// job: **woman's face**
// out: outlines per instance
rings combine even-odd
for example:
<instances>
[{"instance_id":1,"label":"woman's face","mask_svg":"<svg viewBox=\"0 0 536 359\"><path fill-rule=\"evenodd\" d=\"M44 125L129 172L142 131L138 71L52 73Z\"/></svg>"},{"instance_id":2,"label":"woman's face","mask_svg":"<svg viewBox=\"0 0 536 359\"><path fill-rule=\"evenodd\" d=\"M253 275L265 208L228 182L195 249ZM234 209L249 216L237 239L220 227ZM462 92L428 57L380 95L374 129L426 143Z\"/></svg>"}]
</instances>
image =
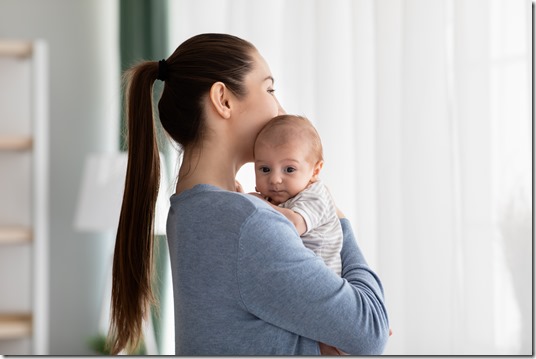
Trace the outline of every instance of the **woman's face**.
<instances>
[{"instance_id":1,"label":"woman's face","mask_svg":"<svg viewBox=\"0 0 536 359\"><path fill-rule=\"evenodd\" d=\"M235 114L237 119L236 124L236 130L237 140L240 144L241 148L244 152L245 162L249 162L253 161L253 151L254 141L258 133L267 122L272 118L278 115L285 113L278 101L274 93L274 80L267 64L263 57L255 50L252 55L254 62L253 70L245 77L245 85L247 92L246 96L238 102Z\"/></svg>"}]
</instances>

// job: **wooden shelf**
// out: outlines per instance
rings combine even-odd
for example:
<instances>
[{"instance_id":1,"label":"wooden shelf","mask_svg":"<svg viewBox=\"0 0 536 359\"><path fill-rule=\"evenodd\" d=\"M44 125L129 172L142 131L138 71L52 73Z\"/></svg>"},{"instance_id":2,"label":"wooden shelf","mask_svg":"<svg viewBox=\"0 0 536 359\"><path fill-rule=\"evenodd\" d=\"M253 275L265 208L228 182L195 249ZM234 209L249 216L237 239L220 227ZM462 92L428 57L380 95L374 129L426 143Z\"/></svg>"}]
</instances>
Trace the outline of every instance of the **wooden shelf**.
<instances>
[{"instance_id":1,"label":"wooden shelf","mask_svg":"<svg viewBox=\"0 0 536 359\"><path fill-rule=\"evenodd\" d=\"M0 151L18 151L31 150L33 143L33 139L29 136L14 136L10 137L0 137Z\"/></svg>"},{"instance_id":2,"label":"wooden shelf","mask_svg":"<svg viewBox=\"0 0 536 359\"><path fill-rule=\"evenodd\" d=\"M0 205L2 209L0 217L0 296L0 354L27 355L49 355L49 269L48 252L49 246L48 233L49 147L48 131L49 125L49 67L48 44L43 40L11 40L0 38L0 67L6 75L0 79L0 96L3 100L0 110L0 122L4 125L0 132L0 176L3 187L0 193Z\"/></svg>"},{"instance_id":3,"label":"wooden shelf","mask_svg":"<svg viewBox=\"0 0 536 359\"><path fill-rule=\"evenodd\" d=\"M0 244L12 244L27 243L31 241L33 236L31 228L19 227L0 227Z\"/></svg>"},{"instance_id":4,"label":"wooden shelf","mask_svg":"<svg viewBox=\"0 0 536 359\"><path fill-rule=\"evenodd\" d=\"M22 58L32 56L32 43L25 41L8 41L2 40L0 43L0 56L7 56L18 57Z\"/></svg>"},{"instance_id":5,"label":"wooden shelf","mask_svg":"<svg viewBox=\"0 0 536 359\"><path fill-rule=\"evenodd\" d=\"M0 314L0 340L13 339L17 339L27 337L32 334L32 320L31 315L23 314Z\"/></svg>"}]
</instances>

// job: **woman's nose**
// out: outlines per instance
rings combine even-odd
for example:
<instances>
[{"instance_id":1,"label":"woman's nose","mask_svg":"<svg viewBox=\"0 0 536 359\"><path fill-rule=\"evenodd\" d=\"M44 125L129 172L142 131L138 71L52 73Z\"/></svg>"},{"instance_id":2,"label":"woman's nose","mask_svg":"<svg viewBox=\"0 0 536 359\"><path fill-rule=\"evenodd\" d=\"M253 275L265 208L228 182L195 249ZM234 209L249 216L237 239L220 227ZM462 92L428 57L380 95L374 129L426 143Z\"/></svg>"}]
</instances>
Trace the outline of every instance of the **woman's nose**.
<instances>
[{"instance_id":1,"label":"woman's nose","mask_svg":"<svg viewBox=\"0 0 536 359\"><path fill-rule=\"evenodd\" d=\"M278 116L282 115L287 114L286 112L282 107L279 101L276 99L278 107Z\"/></svg>"}]
</instances>

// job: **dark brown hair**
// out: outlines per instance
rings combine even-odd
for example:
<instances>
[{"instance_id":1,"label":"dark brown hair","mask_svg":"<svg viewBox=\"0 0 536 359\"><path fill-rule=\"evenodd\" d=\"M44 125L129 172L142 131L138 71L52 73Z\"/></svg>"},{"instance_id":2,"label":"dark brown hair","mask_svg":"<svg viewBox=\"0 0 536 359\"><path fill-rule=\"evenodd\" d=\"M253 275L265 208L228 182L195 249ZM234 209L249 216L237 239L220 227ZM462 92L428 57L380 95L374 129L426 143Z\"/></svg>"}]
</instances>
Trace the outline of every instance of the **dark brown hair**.
<instances>
[{"instance_id":1,"label":"dark brown hair","mask_svg":"<svg viewBox=\"0 0 536 359\"><path fill-rule=\"evenodd\" d=\"M114 252L110 331L108 344L111 353L116 354L125 348L129 353L136 349L142 336L142 322L150 313L150 307L155 301L152 289L154 239L153 230L155 207L160 177L159 159L152 99L153 85L159 74L157 61L145 61L127 70L124 75L127 130L128 161L125 187ZM255 49L252 44L235 36L223 34L200 34L183 42L166 61L165 84L158 105L158 114L165 131L183 148L199 145L203 135L204 125L203 98L215 82L223 82L239 99L245 95L244 78L252 70L253 64L252 54Z\"/></svg>"}]
</instances>

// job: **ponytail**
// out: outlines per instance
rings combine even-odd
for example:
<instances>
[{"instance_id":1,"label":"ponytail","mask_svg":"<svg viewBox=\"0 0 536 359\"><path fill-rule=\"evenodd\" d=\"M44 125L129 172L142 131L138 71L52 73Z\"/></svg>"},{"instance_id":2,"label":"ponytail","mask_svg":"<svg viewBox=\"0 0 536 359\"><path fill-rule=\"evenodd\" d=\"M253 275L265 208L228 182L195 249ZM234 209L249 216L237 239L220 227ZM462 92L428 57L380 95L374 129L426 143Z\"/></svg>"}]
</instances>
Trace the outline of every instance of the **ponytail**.
<instances>
[{"instance_id":1,"label":"ponytail","mask_svg":"<svg viewBox=\"0 0 536 359\"><path fill-rule=\"evenodd\" d=\"M136 348L142 336L142 322L150 313L150 305L155 303L151 286L153 271L153 223L159 183L159 161L152 99L153 86L156 79L166 81L159 101L158 112L160 121L167 134L182 147L195 146L200 143L204 130L202 99L215 82L222 81L238 98L247 95L244 80L253 67L254 61L252 55L255 48L252 44L235 36L224 34L199 34L185 41L165 60L158 62L144 62L132 68L125 73L128 138L127 142L129 155L124 194L114 253L110 332L108 345L112 354L116 354L126 348L130 353Z\"/></svg>"},{"instance_id":2,"label":"ponytail","mask_svg":"<svg viewBox=\"0 0 536 359\"><path fill-rule=\"evenodd\" d=\"M124 192L114 252L111 306L111 318L108 344L110 352L115 355L125 348L130 354L137 348L143 335L142 330L142 322L150 313L151 306L155 301L151 285L153 273L153 251L154 241L153 230L155 209L160 177L159 158L152 100L153 84L157 77L157 62L145 62L132 68L125 73L126 95L126 104L128 161Z\"/></svg>"}]
</instances>

